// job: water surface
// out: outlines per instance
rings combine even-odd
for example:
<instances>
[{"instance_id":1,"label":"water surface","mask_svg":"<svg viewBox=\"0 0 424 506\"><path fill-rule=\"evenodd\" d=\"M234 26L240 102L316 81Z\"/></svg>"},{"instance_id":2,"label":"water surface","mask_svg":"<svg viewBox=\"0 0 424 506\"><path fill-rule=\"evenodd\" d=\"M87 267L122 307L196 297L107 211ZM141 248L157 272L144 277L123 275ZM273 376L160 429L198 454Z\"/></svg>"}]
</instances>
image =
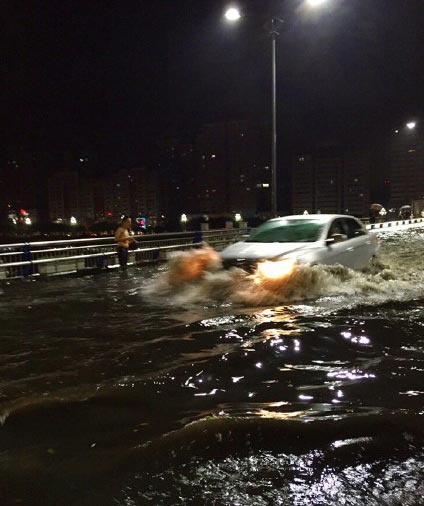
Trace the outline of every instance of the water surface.
<instances>
[{"instance_id":1,"label":"water surface","mask_svg":"<svg viewBox=\"0 0 424 506\"><path fill-rule=\"evenodd\" d=\"M379 263L363 274L336 267L306 268L290 281L292 285L262 286L239 272L210 272L200 281L177 286L167 283L169 266L163 265L84 277L12 282L0 286L0 504L57 505L274 505L329 504L368 505L421 505L424 488L423 436L424 394L424 262L422 229L383 234Z\"/></svg>"}]
</instances>

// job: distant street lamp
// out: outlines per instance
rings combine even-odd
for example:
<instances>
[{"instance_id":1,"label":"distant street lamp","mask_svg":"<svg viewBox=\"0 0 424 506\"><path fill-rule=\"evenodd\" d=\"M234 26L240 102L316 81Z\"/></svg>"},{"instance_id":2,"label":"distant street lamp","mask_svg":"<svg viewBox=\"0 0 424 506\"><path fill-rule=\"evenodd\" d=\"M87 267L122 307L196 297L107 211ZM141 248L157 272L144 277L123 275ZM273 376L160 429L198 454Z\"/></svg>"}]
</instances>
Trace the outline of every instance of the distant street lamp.
<instances>
[{"instance_id":1,"label":"distant street lamp","mask_svg":"<svg viewBox=\"0 0 424 506\"><path fill-rule=\"evenodd\" d=\"M272 47L272 139L271 172L271 213L273 216L277 216L277 176L276 172L277 162L277 135L276 112L277 108L276 91L276 39L279 34L277 27L284 21L276 17L271 17L271 27L269 33L271 35ZM226 20L232 23L238 21L241 17L240 10L235 7L231 7L226 10L225 15ZM307 0L308 5L313 8L318 7L329 1L327 0Z\"/></svg>"},{"instance_id":2,"label":"distant street lamp","mask_svg":"<svg viewBox=\"0 0 424 506\"><path fill-rule=\"evenodd\" d=\"M235 221L238 222L242 221L242 217L240 213L236 213L235 216Z\"/></svg>"},{"instance_id":3,"label":"distant street lamp","mask_svg":"<svg viewBox=\"0 0 424 506\"><path fill-rule=\"evenodd\" d=\"M180 222L183 230L185 231L187 226L188 218L186 214L184 213L183 213L180 218Z\"/></svg>"},{"instance_id":4,"label":"distant street lamp","mask_svg":"<svg viewBox=\"0 0 424 506\"><path fill-rule=\"evenodd\" d=\"M413 129L416 127L416 122L408 122L406 125L408 129L412 130Z\"/></svg>"},{"instance_id":5,"label":"distant street lamp","mask_svg":"<svg viewBox=\"0 0 424 506\"><path fill-rule=\"evenodd\" d=\"M73 225L77 225L77 220L76 218L72 216L70 219L70 224Z\"/></svg>"},{"instance_id":6,"label":"distant street lamp","mask_svg":"<svg viewBox=\"0 0 424 506\"><path fill-rule=\"evenodd\" d=\"M308 0L308 2L309 6L313 7L317 7L325 3L328 0Z\"/></svg>"},{"instance_id":7,"label":"distant street lamp","mask_svg":"<svg viewBox=\"0 0 424 506\"><path fill-rule=\"evenodd\" d=\"M228 21L232 22L237 21L240 19L241 15L239 9L238 9L235 7L229 7L225 13L225 17L227 20Z\"/></svg>"}]
</instances>

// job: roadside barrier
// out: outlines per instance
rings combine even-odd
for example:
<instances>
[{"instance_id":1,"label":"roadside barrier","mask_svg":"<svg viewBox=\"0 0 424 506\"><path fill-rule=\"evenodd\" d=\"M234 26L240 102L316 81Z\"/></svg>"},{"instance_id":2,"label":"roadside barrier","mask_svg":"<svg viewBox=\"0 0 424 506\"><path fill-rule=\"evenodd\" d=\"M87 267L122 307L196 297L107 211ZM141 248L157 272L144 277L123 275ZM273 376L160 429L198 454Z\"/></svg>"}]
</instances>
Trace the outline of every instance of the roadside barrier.
<instances>
[{"instance_id":1,"label":"roadside barrier","mask_svg":"<svg viewBox=\"0 0 424 506\"><path fill-rule=\"evenodd\" d=\"M383 231L386 229L392 229L406 225L420 224L424 224L424 218L414 218L410 219L405 219L393 221L367 224L366 227L369 230L374 230Z\"/></svg>"},{"instance_id":2,"label":"roadside barrier","mask_svg":"<svg viewBox=\"0 0 424 506\"><path fill-rule=\"evenodd\" d=\"M6 244L0 245L0 280L4 280L23 277L46 276L73 273L83 271L87 272L118 267L115 241L113 237L91 238L24 243ZM247 233L247 229L238 228L236 229L221 229L217 230L145 235L134 236L138 244L138 249L129 252L129 265L134 265L162 260L166 259L169 252L199 247L204 242L218 250L240 239Z\"/></svg>"},{"instance_id":3,"label":"roadside barrier","mask_svg":"<svg viewBox=\"0 0 424 506\"><path fill-rule=\"evenodd\" d=\"M106 237L24 243L6 244L0 245L0 280L66 274L78 272L92 272L119 267L118 263L115 242L113 237ZM134 265L165 260L169 252L199 247L204 241L217 250L222 249L228 245L241 239L249 232L247 228L221 229L215 230L134 236L139 246L136 250L129 252L129 265ZM367 224L365 228L377 232L386 232L405 227L424 225L424 217L405 220Z\"/></svg>"}]
</instances>

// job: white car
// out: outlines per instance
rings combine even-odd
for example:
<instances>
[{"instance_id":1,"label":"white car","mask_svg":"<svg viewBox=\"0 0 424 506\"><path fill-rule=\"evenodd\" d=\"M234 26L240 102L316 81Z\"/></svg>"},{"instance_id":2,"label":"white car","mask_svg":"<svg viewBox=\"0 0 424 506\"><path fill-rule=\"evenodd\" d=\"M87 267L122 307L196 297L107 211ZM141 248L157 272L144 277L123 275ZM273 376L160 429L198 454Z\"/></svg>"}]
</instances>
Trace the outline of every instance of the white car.
<instances>
[{"instance_id":1,"label":"white car","mask_svg":"<svg viewBox=\"0 0 424 506\"><path fill-rule=\"evenodd\" d=\"M376 255L379 245L377 237L373 234L368 232L360 221L352 216L318 214L316 215L296 215L272 219L266 222L252 232L244 241L238 242L224 249L220 255L225 269L234 266L253 272L257 267L261 268L261 273L267 277L276 277L292 272L294 264L339 264L354 269L360 269L366 267L372 258Z\"/></svg>"}]
</instances>

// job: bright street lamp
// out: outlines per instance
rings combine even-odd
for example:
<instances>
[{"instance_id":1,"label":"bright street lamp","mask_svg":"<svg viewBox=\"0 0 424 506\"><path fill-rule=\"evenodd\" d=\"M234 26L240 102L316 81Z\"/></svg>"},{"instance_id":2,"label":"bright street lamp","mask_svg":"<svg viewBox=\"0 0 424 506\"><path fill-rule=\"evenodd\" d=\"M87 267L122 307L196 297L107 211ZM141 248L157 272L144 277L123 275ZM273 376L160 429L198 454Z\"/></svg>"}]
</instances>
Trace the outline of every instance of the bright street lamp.
<instances>
[{"instance_id":1,"label":"bright street lamp","mask_svg":"<svg viewBox=\"0 0 424 506\"><path fill-rule=\"evenodd\" d=\"M232 22L237 21L240 19L241 15L239 9L235 8L236 7L231 7L230 9L229 7L225 13L225 17L227 20L228 21Z\"/></svg>"},{"instance_id":2,"label":"bright street lamp","mask_svg":"<svg viewBox=\"0 0 424 506\"><path fill-rule=\"evenodd\" d=\"M308 0L308 2L309 6L313 7L317 7L327 2L329 0Z\"/></svg>"},{"instance_id":3,"label":"bright street lamp","mask_svg":"<svg viewBox=\"0 0 424 506\"><path fill-rule=\"evenodd\" d=\"M416 122L408 122L406 125L408 129L412 130L413 129L416 127Z\"/></svg>"}]
</instances>

